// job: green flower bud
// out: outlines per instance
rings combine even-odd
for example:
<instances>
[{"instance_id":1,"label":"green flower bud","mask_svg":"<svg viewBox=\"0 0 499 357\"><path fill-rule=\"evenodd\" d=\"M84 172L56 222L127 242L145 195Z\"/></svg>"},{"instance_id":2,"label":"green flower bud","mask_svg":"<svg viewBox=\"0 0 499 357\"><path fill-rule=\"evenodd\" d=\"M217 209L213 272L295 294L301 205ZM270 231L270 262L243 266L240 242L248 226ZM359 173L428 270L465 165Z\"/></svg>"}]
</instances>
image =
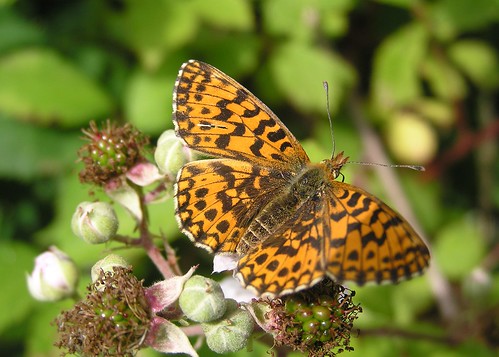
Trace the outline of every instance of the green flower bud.
<instances>
[{"instance_id":1,"label":"green flower bud","mask_svg":"<svg viewBox=\"0 0 499 357\"><path fill-rule=\"evenodd\" d=\"M179 298L179 306L188 318L194 321L201 322L209 322L220 318L226 312L226 301L222 290L219 284L214 280L197 275L193 275L184 285L184 288Z\"/></svg>"},{"instance_id":2,"label":"green flower bud","mask_svg":"<svg viewBox=\"0 0 499 357\"><path fill-rule=\"evenodd\" d=\"M40 301L57 301L72 296L75 292L76 286L78 279L78 271L75 264L66 254L52 246L48 251L38 256L35 260L35 266L32 274L27 276L28 287L31 294L34 298Z\"/></svg>"},{"instance_id":3,"label":"green flower bud","mask_svg":"<svg viewBox=\"0 0 499 357\"><path fill-rule=\"evenodd\" d=\"M113 208L110 204L103 202L82 202L77 208L72 218L71 226L74 233L76 235L88 243L93 244L97 244L106 242L115 236L118 229L119 223Z\"/></svg>"},{"instance_id":4,"label":"green flower bud","mask_svg":"<svg viewBox=\"0 0 499 357\"><path fill-rule=\"evenodd\" d=\"M167 130L159 137L156 149L154 155L155 161L161 172L171 178L175 178L178 171L185 163L193 159L193 155L191 150L185 146L181 139L176 136L174 130Z\"/></svg>"},{"instance_id":5,"label":"green flower bud","mask_svg":"<svg viewBox=\"0 0 499 357\"><path fill-rule=\"evenodd\" d=\"M203 331L205 332L207 345L213 351L220 354L239 351L247 345L254 327L253 319L248 311L238 308L235 300L231 299L227 299L227 310L221 319L216 321L202 324Z\"/></svg>"},{"instance_id":6,"label":"green flower bud","mask_svg":"<svg viewBox=\"0 0 499 357\"><path fill-rule=\"evenodd\" d=\"M96 262L91 269L91 278L93 283L95 283L99 277L102 270L104 273L109 272L113 272L114 267L130 268L130 264L125 260L127 259L115 254L111 254Z\"/></svg>"}]
</instances>

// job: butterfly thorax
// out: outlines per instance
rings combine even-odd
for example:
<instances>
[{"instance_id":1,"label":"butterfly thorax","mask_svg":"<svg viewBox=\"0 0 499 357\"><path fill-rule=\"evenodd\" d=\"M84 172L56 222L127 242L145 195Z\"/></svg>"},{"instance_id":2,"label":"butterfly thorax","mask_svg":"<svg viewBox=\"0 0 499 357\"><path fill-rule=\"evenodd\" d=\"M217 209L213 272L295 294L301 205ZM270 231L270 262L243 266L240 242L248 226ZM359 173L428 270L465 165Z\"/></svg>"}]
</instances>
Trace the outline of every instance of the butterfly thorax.
<instances>
[{"instance_id":1,"label":"butterfly thorax","mask_svg":"<svg viewBox=\"0 0 499 357\"><path fill-rule=\"evenodd\" d=\"M324 194L325 189L331 179L330 176L332 174L325 169L326 165L322 163L316 164L309 163L303 166L302 170L295 175L289 178L290 182L281 192L257 213L242 238L237 249L238 253L243 254L282 228L295 214L299 210L301 206L310 201L317 205L324 204L321 198Z\"/></svg>"}]
</instances>

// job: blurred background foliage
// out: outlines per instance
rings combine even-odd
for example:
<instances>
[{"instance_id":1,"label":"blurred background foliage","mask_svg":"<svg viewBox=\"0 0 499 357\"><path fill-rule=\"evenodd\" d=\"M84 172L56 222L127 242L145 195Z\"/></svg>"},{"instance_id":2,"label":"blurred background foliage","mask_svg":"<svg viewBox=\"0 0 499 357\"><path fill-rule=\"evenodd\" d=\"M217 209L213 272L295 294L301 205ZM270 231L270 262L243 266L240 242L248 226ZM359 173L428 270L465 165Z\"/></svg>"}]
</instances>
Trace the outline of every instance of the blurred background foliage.
<instances>
[{"instance_id":1,"label":"blurred background foliage","mask_svg":"<svg viewBox=\"0 0 499 357\"><path fill-rule=\"evenodd\" d=\"M32 269L34 257L53 243L72 256L82 270L81 293L88 282L89 267L105 253L102 247L91 247L76 239L70 231L70 218L78 202L101 196L88 197L89 188L78 183L76 153L82 142L80 129L93 120L128 121L155 139L165 129L171 128L171 102L173 85L180 65L192 57L209 63L239 80L271 108L301 141L314 161L330 156L331 146L322 81L328 80L336 146L357 161L425 164L427 172L382 168L378 175L365 166L349 165L344 172L347 182L358 184L391 203L412 221L431 244L432 266L425 276L396 286L354 288L364 311L355 326L361 330L352 342L356 350L346 356L496 356L499 344L499 254L498 229L499 211L498 102L499 71L498 52L499 26L499 0L311 0L246 0L73 0L0 0L0 276L5 288L0 289L0 344L3 355L54 356L60 354L52 346L55 330L49 323L71 301L52 305L35 302L27 293L24 274ZM177 250L183 268L199 262L209 275L211 257L192 246L177 230L171 201L151 208L152 230L164 233ZM136 274L149 284L160 277L141 251L119 250L134 264ZM242 351L233 356L265 355L269 347L254 341L253 352ZM133 222L121 211L120 233L133 234ZM393 191L400 181L403 191ZM211 355L204 347L201 356ZM155 356L151 350L140 355Z\"/></svg>"}]
</instances>

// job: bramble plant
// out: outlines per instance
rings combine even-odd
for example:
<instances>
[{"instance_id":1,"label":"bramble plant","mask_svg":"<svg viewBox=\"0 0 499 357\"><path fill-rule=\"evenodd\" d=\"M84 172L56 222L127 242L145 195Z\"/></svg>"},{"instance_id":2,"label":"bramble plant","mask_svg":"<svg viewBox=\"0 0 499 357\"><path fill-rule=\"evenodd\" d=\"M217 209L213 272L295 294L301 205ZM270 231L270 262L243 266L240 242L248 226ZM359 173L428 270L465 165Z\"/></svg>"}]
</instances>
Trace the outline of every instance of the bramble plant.
<instances>
[{"instance_id":1,"label":"bramble plant","mask_svg":"<svg viewBox=\"0 0 499 357\"><path fill-rule=\"evenodd\" d=\"M77 298L73 308L62 312L55 320L59 337L55 344L66 353L74 353L83 355L124 356L134 355L139 349L149 347L164 353L183 353L193 356L198 354L187 337L204 335L209 348L218 353L235 352L248 346L256 331L270 337L275 349L307 352L311 356L332 356L340 352L350 350L350 331L361 308L352 301L353 293L327 279L310 289L280 298L270 299L255 298L248 302L241 302L225 297L219 282L194 274L195 266L183 275L177 263L177 257L164 237L158 239L150 232L147 211L149 205L171 197L176 171L194 156L170 130L160 137L154 156L159 162L153 163L147 159L148 139L128 124L120 126L107 121L101 130L92 122L89 129L84 131L89 142L78 151L85 166L80 175L81 181L103 189L112 200L125 207L137 224L138 237L118 235L118 219L111 204L106 202L83 202L77 207L72 220L73 233L89 244L100 244L113 240L127 246L142 247L165 279L147 287L133 273L133 268L119 255L111 254L95 263L92 269L92 280L85 298ZM49 297L44 300L56 300L76 295L74 282L69 293ZM164 247L163 253L157 245L159 241Z\"/></svg>"}]
</instances>

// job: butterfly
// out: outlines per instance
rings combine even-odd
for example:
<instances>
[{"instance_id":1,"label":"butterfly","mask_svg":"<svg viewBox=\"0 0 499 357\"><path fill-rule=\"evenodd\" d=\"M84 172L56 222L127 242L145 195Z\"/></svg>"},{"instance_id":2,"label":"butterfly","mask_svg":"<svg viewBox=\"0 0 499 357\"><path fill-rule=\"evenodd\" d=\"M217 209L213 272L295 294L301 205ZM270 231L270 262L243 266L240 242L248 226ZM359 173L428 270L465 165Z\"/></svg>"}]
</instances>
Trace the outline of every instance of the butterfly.
<instances>
[{"instance_id":1,"label":"butterfly","mask_svg":"<svg viewBox=\"0 0 499 357\"><path fill-rule=\"evenodd\" d=\"M197 245L213 253L236 253L238 258L236 276L244 286L261 296L276 297L306 289L328 277L335 281L352 281L360 285L370 282L381 283L396 283L422 273L429 264L430 255L427 246L405 219L378 198L360 188L336 180L348 158L342 152L319 163L312 163L299 142L271 110L238 82L211 65L195 60L190 60L181 66L173 93L173 118L176 133L190 148L215 158L190 162L183 166L178 174L175 190L176 217L182 231Z\"/></svg>"}]
</instances>

